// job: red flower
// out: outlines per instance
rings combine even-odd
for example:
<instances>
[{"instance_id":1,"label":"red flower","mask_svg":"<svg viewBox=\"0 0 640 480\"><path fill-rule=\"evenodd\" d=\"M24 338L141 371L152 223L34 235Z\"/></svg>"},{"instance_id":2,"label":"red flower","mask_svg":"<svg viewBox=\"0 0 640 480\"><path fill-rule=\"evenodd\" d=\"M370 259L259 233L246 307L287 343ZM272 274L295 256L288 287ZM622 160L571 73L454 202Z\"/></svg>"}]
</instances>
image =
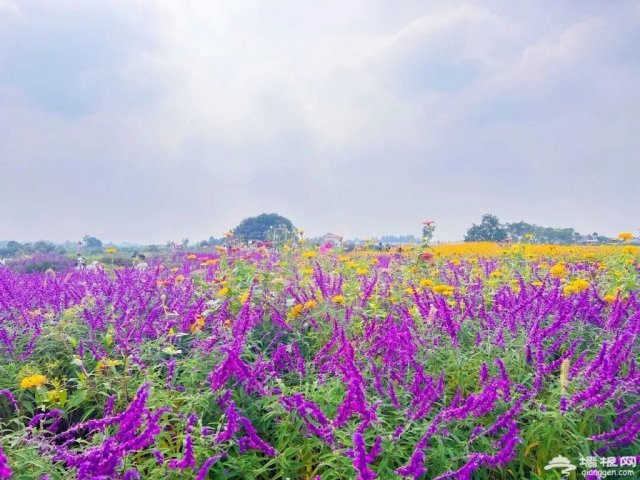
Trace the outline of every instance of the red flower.
<instances>
[{"instance_id":1,"label":"red flower","mask_svg":"<svg viewBox=\"0 0 640 480\"><path fill-rule=\"evenodd\" d=\"M433 225L431 224L436 223L432 220L425 220L427 221L423 221L423 225L428 226Z\"/></svg>"},{"instance_id":2,"label":"red flower","mask_svg":"<svg viewBox=\"0 0 640 480\"><path fill-rule=\"evenodd\" d=\"M430 261L433 259L434 255L433 253L429 252L424 252L420 254L420 259L424 261Z\"/></svg>"}]
</instances>

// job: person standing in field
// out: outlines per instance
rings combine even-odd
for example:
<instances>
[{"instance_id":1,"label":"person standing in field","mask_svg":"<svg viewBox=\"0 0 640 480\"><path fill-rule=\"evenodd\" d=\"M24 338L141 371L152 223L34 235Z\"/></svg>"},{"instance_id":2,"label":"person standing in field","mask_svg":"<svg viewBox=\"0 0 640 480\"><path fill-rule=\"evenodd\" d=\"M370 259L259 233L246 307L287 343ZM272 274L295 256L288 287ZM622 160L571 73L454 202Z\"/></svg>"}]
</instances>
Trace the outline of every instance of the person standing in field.
<instances>
[{"instance_id":1,"label":"person standing in field","mask_svg":"<svg viewBox=\"0 0 640 480\"><path fill-rule=\"evenodd\" d=\"M77 254L76 263L76 270L81 270L85 268L85 262L86 264L84 257L79 253Z\"/></svg>"},{"instance_id":2,"label":"person standing in field","mask_svg":"<svg viewBox=\"0 0 640 480\"><path fill-rule=\"evenodd\" d=\"M138 257L138 261L134 268L139 271L144 271L148 268L148 264L146 263L146 259L145 255L139 253Z\"/></svg>"},{"instance_id":3,"label":"person standing in field","mask_svg":"<svg viewBox=\"0 0 640 480\"><path fill-rule=\"evenodd\" d=\"M5 267L6 265L6 261L4 257L0 257L0 268Z\"/></svg>"}]
</instances>

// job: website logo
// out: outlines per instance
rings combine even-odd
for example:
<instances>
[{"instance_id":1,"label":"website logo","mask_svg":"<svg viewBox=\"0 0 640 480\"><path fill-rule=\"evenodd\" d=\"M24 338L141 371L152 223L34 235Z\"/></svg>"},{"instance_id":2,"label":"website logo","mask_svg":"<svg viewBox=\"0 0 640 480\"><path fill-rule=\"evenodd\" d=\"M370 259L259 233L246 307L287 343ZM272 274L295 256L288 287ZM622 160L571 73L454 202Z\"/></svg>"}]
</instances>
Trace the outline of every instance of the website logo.
<instances>
[{"instance_id":1,"label":"website logo","mask_svg":"<svg viewBox=\"0 0 640 480\"><path fill-rule=\"evenodd\" d=\"M578 468L570 462L569 459L563 456L557 456L552 458L550 462L544 467L545 470L558 469L560 470L564 477L568 477L571 472Z\"/></svg>"}]
</instances>

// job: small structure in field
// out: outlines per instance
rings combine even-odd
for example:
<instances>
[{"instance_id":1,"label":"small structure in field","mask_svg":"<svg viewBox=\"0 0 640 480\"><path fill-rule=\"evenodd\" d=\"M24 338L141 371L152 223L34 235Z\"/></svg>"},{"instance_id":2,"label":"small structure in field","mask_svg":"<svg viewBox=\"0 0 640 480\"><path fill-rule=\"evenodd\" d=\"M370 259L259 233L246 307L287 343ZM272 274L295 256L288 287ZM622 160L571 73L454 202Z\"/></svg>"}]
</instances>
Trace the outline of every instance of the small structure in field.
<instances>
[{"instance_id":1,"label":"small structure in field","mask_svg":"<svg viewBox=\"0 0 640 480\"><path fill-rule=\"evenodd\" d=\"M337 247L341 246L343 241L343 237L333 233L328 233L321 237L321 244L325 244L330 243L332 246Z\"/></svg>"}]
</instances>

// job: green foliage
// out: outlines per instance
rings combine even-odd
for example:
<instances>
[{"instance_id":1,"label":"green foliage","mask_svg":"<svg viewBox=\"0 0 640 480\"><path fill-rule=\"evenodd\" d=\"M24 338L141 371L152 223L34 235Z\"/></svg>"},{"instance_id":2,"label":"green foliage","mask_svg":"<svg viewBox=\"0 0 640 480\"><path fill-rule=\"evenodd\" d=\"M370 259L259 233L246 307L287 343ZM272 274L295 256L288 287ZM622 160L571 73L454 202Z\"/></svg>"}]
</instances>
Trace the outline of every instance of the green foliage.
<instances>
[{"instance_id":1,"label":"green foliage","mask_svg":"<svg viewBox=\"0 0 640 480\"><path fill-rule=\"evenodd\" d=\"M245 241L251 241L253 240L264 241L268 240L268 233L270 229L281 227L285 228L289 234L293 233L295 228L290 220L284 217L274 213L268 214L264 213L257 216L244 219L233 231L234 235Z\"/></svg>"},{"instance_id":2,"label":"green foliage","mask_svg":"<svg viewBox=\"0 0 640 480\"><path fill-rule=\"evenodd\" d=\"M505 241L507 238L507 231L500 223L498 218L494 215L490 214L484 214L482 218L480 225L473 224L468 230L464 240L467 242L480 242L484 241L499 242Z\"/></svg>"},{"instance_id":3,"label":"green foliage","mask_svg":"<svg viewBox=\"0 0 640 480\"><path fill-rule=\"evenodd\" d=\"M83 240L86 246L89 251L96 252L102 250L103 246L103 245L102 241L95 237L86 235Z\"/></svg>"}]
</instances>

